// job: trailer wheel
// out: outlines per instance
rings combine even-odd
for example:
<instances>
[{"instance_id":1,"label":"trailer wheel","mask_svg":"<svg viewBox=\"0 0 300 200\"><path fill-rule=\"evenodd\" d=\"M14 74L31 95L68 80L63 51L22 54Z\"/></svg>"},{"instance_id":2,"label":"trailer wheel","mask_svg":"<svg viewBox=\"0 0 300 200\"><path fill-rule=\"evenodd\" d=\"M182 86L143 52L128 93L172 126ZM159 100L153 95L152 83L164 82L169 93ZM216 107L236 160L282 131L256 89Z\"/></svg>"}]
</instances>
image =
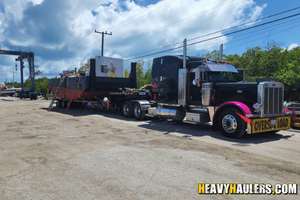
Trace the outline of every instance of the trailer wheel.
<instances>
[{"instance_id":1,"label":"trailer wheel","mask_svg":"<svg viewBox=\"0 0 300 200\"><path fill-rule=\"evenodd\" d=\"M241 137L245 134L246 130L246 122L239 116L236 113L243 115L243 113L239 110L232 108L230 108L225 110L219 115L218 124L219 129L222 133L224 135L227 137L233 138L237 138Z\"/></svg>"},{"instance_id":2,"label":"trailer wheel","mask_svg":"<svg viewBox=\"0 0 300 200\"><path fill-rule=\"evenodd\" d=\"M127 101L123 103L122 108L122 113L125 118L132 118L133 116L133 106L131 102Z\"/></svg>"},{"instance_id":3,"label":"trailer wheel","mask_svg":"<svg viewBox=\"0 0 300 200\"><path fill-rule=\"evenodd\" d=\"M136 103L134 105L133 111L134 109L134 118L137 120L144 120L145 118L146 111L143 111L141 108L140 104Z\"/></svg>"},{"instance_id":4,"label":"trailer wheel","mask_svg":"<svg viewBox=\"0 0 300 200\"><path fill-rule=\"evenodd\" d=\"M62 101L62 106L63 108L67 108L67 101L63 100Z\"/></svg>"},{"instance_id":5,"label":"trailer wheel","mask_svg":"<svg viewBox=\"0 0 300 200\"><path fill-rule=\"evenodd\" d=\"M69 101L68 99L66 104L68 108L69 105L70 104L69 110L70 109L73 109L74 107L74 102L71 102L71 105L70 103L70 99Z\"/></svg>"},{"instance_id":6,"label":"trailer wheel","mask_svg":"<svg viewBox=\"0 0 300 200\"><path fill-rule=\"evenodd\" d=\"M62 101L58 100L56 102L56 107L61 107L61 102Z\"/></svg>"}]
</instances>

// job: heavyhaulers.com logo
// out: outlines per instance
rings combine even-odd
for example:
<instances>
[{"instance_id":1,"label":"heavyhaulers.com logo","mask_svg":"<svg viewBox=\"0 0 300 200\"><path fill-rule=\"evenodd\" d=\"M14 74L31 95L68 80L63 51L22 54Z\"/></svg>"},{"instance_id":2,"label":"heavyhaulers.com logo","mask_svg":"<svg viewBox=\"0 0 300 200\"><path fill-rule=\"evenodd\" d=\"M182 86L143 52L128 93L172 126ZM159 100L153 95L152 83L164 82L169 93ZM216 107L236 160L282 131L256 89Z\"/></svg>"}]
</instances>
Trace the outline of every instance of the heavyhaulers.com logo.
<instances>
[{"instance_id":1,"label":"heavyhaulers.com logo","mask_svg":"<svg viewBox=\"0 0 300 200\"><path fill-rule=\"evenodd\" d=\"M202 195L202 194L217 195L227 194L236 195L242 194L247 195L258 195L260 194L265 195L282 195L280 194L287 195L294 195L298 194L298 185L294 183L280 184L278 183L273 186L272 184L264 183L199 183L198 186L198 193Z\"/></svg>"}]
</instances>

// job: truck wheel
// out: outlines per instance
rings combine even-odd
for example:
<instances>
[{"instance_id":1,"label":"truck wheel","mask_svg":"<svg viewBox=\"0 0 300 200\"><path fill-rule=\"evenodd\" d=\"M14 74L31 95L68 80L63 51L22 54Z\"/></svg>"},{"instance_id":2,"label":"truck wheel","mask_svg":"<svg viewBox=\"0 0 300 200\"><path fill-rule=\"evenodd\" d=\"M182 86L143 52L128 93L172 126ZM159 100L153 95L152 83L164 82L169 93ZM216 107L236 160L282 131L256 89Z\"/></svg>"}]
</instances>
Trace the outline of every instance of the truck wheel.
<instances>
[{"instance_id":1,"label":"truck wheel","mask_svg":"<svg viewBox=\"0 0 300 200\"><path fill-rule=\"evenodd\" d=\"M225 110L219 115L218 124L219 129L222 133L224 135L227 137L233 138L237 138L241 137L245 134L246 130L246 122L239 116L236 113L243 115L243 113L239 110L232 108L230 108Z\"/></svg>"},{"instance_id":2,"label":"truck wheel","mask_svg":"<svg viewBox=\"0 0 300 200\"><path fill-rule=\"evenodd\" d=\"M131 102L127 101L123 103L122 108L122 113L125 118L132 118L133 116L133 106Z\"/></svg>"},{"instance_id":3,"label":"truck wheel","mask_svg":"<svg viewBox=\"0 0 300 200\"><path fill-rule=\"evenodd\" d=\"M31 94L30 96L30 100L33 100L33 96Z\"/></svg>"},{"instance_id":4,"label":"truck wheel","mask_svg":"<svg viewBox=\"0 0 300 200\"><path fill-rule=\"evenodd\" d=\"M37 100L37 95L34 95L33 99L36 100Z\"/></svg>"},{"instance_id":5,"label":"truck wheel","mask_svg":"<svg viewBox=\"0 0 300 200\"><path fill-rule=\"evenodd\" d=\"M134 105L133 111L134 109L134 118L137 120L144 120L145 118L146 111L143 111L141 108L140 104L136 103Z\"/></svg>"}]
</instances>

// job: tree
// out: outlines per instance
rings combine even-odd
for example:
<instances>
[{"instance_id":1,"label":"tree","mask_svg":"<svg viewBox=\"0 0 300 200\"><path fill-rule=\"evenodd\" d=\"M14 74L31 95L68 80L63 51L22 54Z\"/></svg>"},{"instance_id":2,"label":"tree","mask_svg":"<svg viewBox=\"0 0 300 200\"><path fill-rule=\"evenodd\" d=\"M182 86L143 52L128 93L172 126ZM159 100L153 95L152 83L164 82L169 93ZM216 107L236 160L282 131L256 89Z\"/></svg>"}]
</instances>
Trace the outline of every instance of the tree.
<instances>
[{"instance_id":1,"label":"tree","mask_svg":"<svg viewBox=\"0 0 300 200\"><path fill-rule=\"evenodd\" d=\"M49 79L47 77L43 77L41 78L35 79L35 90L39 93L46 94L49 87Z\"/></svg>"},{"instance_id":2,"label":"tree","mask_svg":"<svg viewBox=\"0 0 300 200\"><path fill-rule=\"evenodd\" d=\"M138 88L142 87L144 82L143 78L144 74L144 68L143 68L145 61L142 59L137 61L136 70L137 85L137 89Z\"/></svg>"},{"instance_id":3,"label":"tree","mask_svg":"<svg viewBox=\"0 0 300 200\"><path fill-rule=\"evenodd\" d=\"M219 50L215 50L210 53L208 51L208 53L204 55L203 53L202 56L204 58L206 58L215 60L219 60L219 56L220 52Z\"/></svg>"},{"instance_id":4,"label":"tree","mask_svg":"<svg viewBox=\"0 0 300 200\"><path fill-rule=\"evenodd\" d=\"M240 56L236 54L232 55L222 55L226 61L231 61L233 66L234 66L238 69L247 69L247 73L246 80L250 82L255 82L257 78L276 78L285 85L285 98L286 100L290 99L291 95L298 96L298 100L300 100L300 94L294 95L295 93L300 92L300 47L297 47L290 50L281 48L280 44L272 41L268 41L266 45L263 49L258 46L249 48ZM218 55L218 51L214 50L216 51L211 52L207 57L211 59L219 59ZM201 55L205 57L206 55Z\"/></svg>"},{"instance_id":5,"label":"tree","mask_svg":"<svg viewBox=\"0 0 300 200\"><path fill-rule=\"evenodd\" d=\"M84 71L88 65L88 64L85 60L85 58L81 61L80 66L78 70L78 73L80 71Z\"/></svg>"},{"instance_id":6,"label":"tree","mask_svg":"<svg viewBox=\"0 0 300 200\"><path fill-rule=\"evenodd\" d=\"M147 64L146 69L144 68L145 62L143 59L137 61L136 70L137 84L137 88L140 88L144 86L144 85L151 84L152 76L152 61L148 61Z\"/></svg>"}]
</instances>

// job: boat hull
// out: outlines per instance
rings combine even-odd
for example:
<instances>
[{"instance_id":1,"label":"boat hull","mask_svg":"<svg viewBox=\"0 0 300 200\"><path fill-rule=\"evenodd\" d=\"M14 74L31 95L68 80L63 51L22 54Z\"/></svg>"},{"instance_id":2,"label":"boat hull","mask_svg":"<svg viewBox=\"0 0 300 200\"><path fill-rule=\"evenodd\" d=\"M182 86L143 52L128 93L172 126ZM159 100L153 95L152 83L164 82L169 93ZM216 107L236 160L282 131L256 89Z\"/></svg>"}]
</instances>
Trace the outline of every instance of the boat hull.
<instances>
[{"instance_id":1,"label":"boat hull","mask_svg":"<svg viewBox=\"0 0 300 200\"><path fill-rule=\"evenodd\" d=\"M72 100L80 99L91 100L97 98L101 98L108 97L110 92L115 92L120 90L118 89L126 87L131 88L136 87L136 83L135 83L129 78L124 78L102 77L94 77L84 76L82 77L66 77L66 78L60 88L57 98L62 99L74 99ZM49 80L49 93L55 94L59 86L61 78L54 78Z\"/></svg>"}]
</instances>

